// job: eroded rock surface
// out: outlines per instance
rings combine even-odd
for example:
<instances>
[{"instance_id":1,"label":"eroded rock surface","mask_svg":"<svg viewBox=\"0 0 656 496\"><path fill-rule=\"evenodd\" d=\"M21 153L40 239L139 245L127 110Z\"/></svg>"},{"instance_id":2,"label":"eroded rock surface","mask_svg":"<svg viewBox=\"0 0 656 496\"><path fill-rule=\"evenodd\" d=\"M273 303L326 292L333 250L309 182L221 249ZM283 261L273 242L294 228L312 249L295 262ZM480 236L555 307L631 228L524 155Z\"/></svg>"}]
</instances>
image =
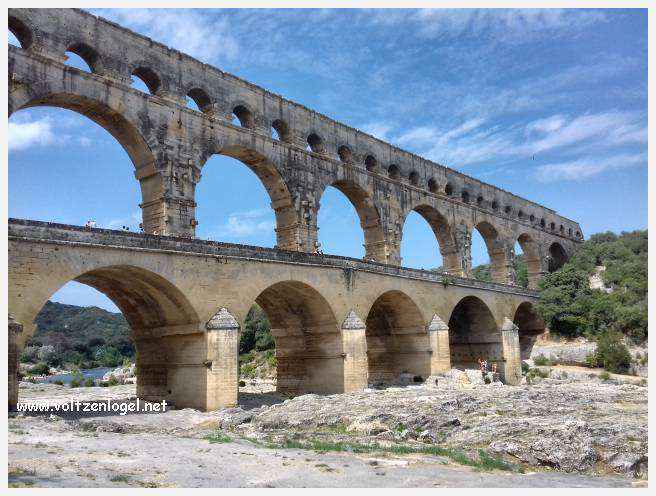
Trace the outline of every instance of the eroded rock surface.
<instances>
[{"instance_id":1,"label":"eroded rock surface","mask_svg":"<svg viewBox=\"0 0 656 496\"><path fill-rule=\"evenodd\" d=\"M647 387L609 382L545 379L530 385L471 384L464 373L437 378L437 385L416 385L325 396L309 394L289 399L271 391L273 384L252 385L242 388L239 407L204 413L193 409L172 410L162 414L99 415L90 417L60 416L18 416L10 420L10 468L38 455L37 473L44 466L58 467L57 456L79 456L79 465L87 464L83 446L72 448L71 440L90 435L98 445L105 443L110 451L124 451L138 436L151 447L142 449L139 461L129 461L141 477L151 477L154 469L148 465L148 460L162 458L162 453L150 452L160 442L172 449L180 443L190 446L205 443L204 437L220 428L242 446L232 451L234 465L240 467L240 478L228 481L203 479L201 485L248 485L247 481L256 479L257 471L235 454L249 451L267 464L290 450L274 451L267 448L245 448L249 441L282 444L288 441L300 443L323 442L367 445L454 448L476 458L479 448L531 473L551 473L554 485L614 485L630 485L632 480L647 478ZM24 385L21 389L21 401L49 399L59 403L73 399L90 400L135 401L134 385L72 389L54 385ZM441 474L443 464L452 461L423 455L393 456L399 484L426 485L425 473ZM351 472L359 455L346 453L340 455L312 454L312 458L320 461L341 458L345 476ZM304 484L303 454L289 455L297 469L294 484ZM194 484L194 466L173 477L180 484ZM547 482L530 481L515 474L512 485L539 485ZM95 481L83 481L78 474L68 483L98 485ZM335 485L329 478L311 479L316 485ZM476 484L467 478L455 485ZM293 484L290 479L273 485ZM200 454L204 448L200 445L193 449ZM132 460L130 454L116 460ZM422 466L421 475L413 468ZM498 480L489 484L504 484Z\"/></svg>"},{"instance_id":2,"label":"eroded rock surface","mask_svg":"<svg viewBox=\"0 0 656 496\"><path fill-rule=\"evenodd\" d=\"M615 472L640 476L647 472L647 388L633 385L604 384L598 381L580 382L545 379L537 384L515 387L456 382L453 387L410 386L328 396L304 395L261 409L239 427L244 434L256 437L345 440L364 442L430 443L471 451L483 448L510 461L536 467L546 467L572 472Z\"/></svg>"}]
</instances>

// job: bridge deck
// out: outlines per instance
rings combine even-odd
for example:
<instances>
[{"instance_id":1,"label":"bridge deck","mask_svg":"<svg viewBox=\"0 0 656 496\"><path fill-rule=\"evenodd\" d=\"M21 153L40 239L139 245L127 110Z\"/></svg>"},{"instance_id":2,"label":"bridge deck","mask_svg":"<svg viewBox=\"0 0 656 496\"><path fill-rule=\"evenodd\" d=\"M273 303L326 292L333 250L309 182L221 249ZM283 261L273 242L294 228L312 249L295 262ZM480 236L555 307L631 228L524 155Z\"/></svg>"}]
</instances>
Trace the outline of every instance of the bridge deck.
<instances>
[{"instance_id":1,"label":"bridge deck","mask_svg":"<svg viewBox=\"0 0 656 496\"><path fill-rule=\"evenodd\" d=\"M395 266L348 257L326 254L322 255L247 245L178 237L154 235L127 231L95 228L87 228L80 226L23 219L10 218L8 222L8 239L54 243L95 245L122 249L164 252L178 252L194 256L207 256L313 266L337 268L382 274L394 277L423 280L438 283L538 298L538 292L527 288L452 276L435 271Z\"/></svg>"}]
</instances>

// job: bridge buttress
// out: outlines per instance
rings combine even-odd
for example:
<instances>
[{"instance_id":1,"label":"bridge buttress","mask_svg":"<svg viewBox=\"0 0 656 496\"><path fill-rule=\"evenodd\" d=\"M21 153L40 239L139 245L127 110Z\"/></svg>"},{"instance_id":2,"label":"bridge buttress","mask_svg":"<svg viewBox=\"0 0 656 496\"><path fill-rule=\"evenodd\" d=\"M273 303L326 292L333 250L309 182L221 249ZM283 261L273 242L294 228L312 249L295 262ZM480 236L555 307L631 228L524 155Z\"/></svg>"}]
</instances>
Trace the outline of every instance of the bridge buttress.
<instances>
[{"instance_id":1,"label":"bridge buttress","mask_svg":"<svg viewBox=\"0 0 656 496\"><path fill-rule=\"evenodd\" d=\"M238 359L239 353L240 326L235 318L230 314L226 308L221 308L206 325L207 367L206 393L204 410L211 411L226 407L236 406L238 401L239 373Z\"/></svg>"},{"instance_id":2,"label":"bridge buttress","mask_svg":"<svg viewBox=\"0 0 656 496\"><path fill-rule=\"evenodd\" d=\"M503 361L502 367L500 371L503 382L510 385L519 385L522 377L521 368L521 359L519 337L519 328L510 319L506 317L501 330Z\"/></svg>"},{"instance_id":3,"label":"bridge buttress","mask_svg":"<svg viewBox=\"0 0 656 496\"><path fill-rule=\"evenodd\" d=\"M447 324L435 314L428 326L429 341L431 353L430 362L430 377L448 372L451 368L450 352L449 345L449 329Z\"/></svg>"},{"instance_id":4,"label":"bridge buttress","mask_svg":"<svg viewBox=\"0 0 656 496\"><path fill-rule=\"evenodd\" d=\"M151 234L166 235L193 238L195 234L195 228L197 224L195 217L196 204L195 199L195 187L200 178L200 171L194 164L192 159L183 158L172 160L164 160L161 164L151 163L141 167L135 171L135 176L140 183L143 200L141 204L144 232Z\"/></svg>"},{"instance_id":5,"label":"bridge buttress","mask_svg":"<svg viewBox=\"0 0 656 496\"><path fill-rule=\"evenodd\" d=\"M342 325L342 345L344 356L344 392L359 391L367 387L368 374L366 326L354 311L350 311Z\"/></svg>"}]
</instances>

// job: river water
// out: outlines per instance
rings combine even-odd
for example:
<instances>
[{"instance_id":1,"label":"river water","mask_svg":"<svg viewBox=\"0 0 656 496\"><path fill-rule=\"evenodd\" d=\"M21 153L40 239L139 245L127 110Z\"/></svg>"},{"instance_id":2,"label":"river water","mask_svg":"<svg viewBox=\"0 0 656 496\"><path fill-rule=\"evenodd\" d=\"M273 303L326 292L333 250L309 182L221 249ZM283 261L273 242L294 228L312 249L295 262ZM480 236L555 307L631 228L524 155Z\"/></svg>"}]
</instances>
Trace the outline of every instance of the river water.
<instances>
[{"instance_id":1,"label":"river water","mask_svg":"<svg viewBox=\"0 0 656 496\"><path fill-rule=\"evenodd\" d=\"M81 369L80 372L84 379L91 378L95 380L102 378L104 374L114 369L111 367L98 367L100 368L86 369ZM62 374L52 375L47 377L40 382L52 383L56 381L61 381L65 384L69 384L74 377L78 375L77 373L73 374L69 373L70 374Z\"/></svg>"}]
</instances>

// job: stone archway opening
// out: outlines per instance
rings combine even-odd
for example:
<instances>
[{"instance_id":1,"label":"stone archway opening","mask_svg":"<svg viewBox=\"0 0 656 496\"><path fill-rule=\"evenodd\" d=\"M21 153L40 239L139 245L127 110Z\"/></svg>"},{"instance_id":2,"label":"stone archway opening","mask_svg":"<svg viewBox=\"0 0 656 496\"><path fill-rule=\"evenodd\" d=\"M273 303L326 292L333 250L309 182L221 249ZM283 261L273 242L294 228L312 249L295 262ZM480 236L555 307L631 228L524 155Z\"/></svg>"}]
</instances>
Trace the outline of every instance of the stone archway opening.
<instances>
[{"instance_id":1,"label":"stone archway opening","mask_svg":"<svg viewBox=\"0 0 656 496\"><path fill-rule=\"evenodd\" d=\"M8 16L8 32L9 36L8 38L9 44L20 48L27 49L31 47L33 40L32 32L23 22L12 16Z\"/></svg>"},{"instance_id":2,"label":"stone archway opening","mask_svg":"<svg viewBox=\"0 0 656 496\"><path fill-rule=\"evenodd\" d=\"M252 150L241 146L226 146L208 159L203 166L203 178L196 187L196 197L198 205L197 214L200 237L222 241L237 242L297 251L302 241L297 238L298 215L290 192L279 171L267 158ZM218 216L218 209L224 209ZM248 171L241 166L247 166Z\"/></svg>"},{"instance_id":3,"label":"stone archway opening","mask_svg":"<svg viewBox=\"0 0 656 496\"><path fill-rule=\"evenodd\" d=\"M100 61L100 58L97 52L91 47L83 43L76 43L68 47L65 53L66 59L65 64L85 72L92 73L96 72Z\"/></svg>"},{"instance_id":4,"label":"stone archway opening","mask_svg":"<svg viewBox=\"0 0 656 496\"><path fill-rule=\"evenodd\" d=\"M204 336L201 331L187 334L178 332L181 327L197 328L199 324L196 312L182 292L168 280L153 272L139 267L126 265L113 265L90 270L72 279L51 294L47 294L42 305L36 304L33 314L13 314L25 331L19 336L22 341L15 343L18 352L29 351L46 364L67 368L89 365L93 367L121 365L119 358L131 358L128 348L132 344L136 369L136 396L142 400L158 402L165 399L172 406L204 408L203 399L194 396L187 386L190 371L175 365L185 362L184 349L204 346ZM125 321L94 307L70 305L72 301L79 301L80 291L89 295L90 288L101 294L118 308ZM37 340L32 339L39 324L50 324L54 330L58 324L73 326L78 334L53 332ZM75 292L64 307L50 301L75 283ZM101 327L122 325L123 321L129 329L112 333ZM29 350L25 345L41 344L49 349ZM202 380L205 368L199 363L197 369L199 376L196 380ZM79 385L89 387L100 383L92 384L86 380ZM12 393L17 397L18 391L13 392L10 383L10 405Z\"/></svg>"},{"instance_id":5,"label":"stone archway opening","mask_svg":"<svg viewBox=\"0 0 656 496\"><path fill-rule=\"evenodd\" d=\"M560 243L554 242L549 247L549 251L548 266L547 268L549 272L554 272L563 267L568 260L568 255Z\"/></svg>"},{"instance_id":6,"label":"stone archway opening","mask_svg":"<svg viewBox=\"0 0 656 496\"><path fill-rule=\"evenodd\" d=\"M414 208L406 218L402 233L401 254L406 253L412 242L414 236L418 235L421 224L416 222L416 213L429 226L437 246L428 253L424 252L418 255L417 260L426 260L425 264L420 262L421 268L432 269L458 275L462 270L453 237L451 227L445 216L433 207L426 205L419 205ZM417 266L417 263L412 264L408 266ZM425 247L425 243L421 245Z\"/></svg>"},{"instance_id":7,"label":"stone archway opening","mask_svg":"<svg viewBox=\"0 0 656 496\"><path fill-rule=\"evenodd\" d=\"M306 284L296 281L284 281L272 285L260 293L255 300L257 306L263 311L270 326L270 334L275 344L275 391L287 395L296 395L308 393L327 394L343 392L344 388L342 345L341 333L336 319L328 302L318 291Z\"/></svg>"},{"instance_id":8,"label":"stone archway opening","mask_svg":"<svg viewBox=\"0 0 656 496\"><path fill-rule=\"evenodd\" d=\"M448 325L449 329L449 341L451 364L453 368L464 369L479 369L478 359L487 361L490 366L496 363L499 370L503 367L503 349L500 331L490 310L482 300L472 295L464 298L453 308Z\"/></svg>"},{"instance_id":9,"label":"stone archway opening","mask_svg":"<svg viewBox=\"0 0 656 496\"><path fill-rule=\"evenodd\" d=\"M388 291L377 298L370 310L365 323L366 329L365 333L367 349L368 383L376 388L396 384L419 383L424 382L430 375L430 342L423 318L416 304L405 293L398 291Z\"/></svg>"},{"instance_id":10,"label":"stone archway opening","mask_svg":"<svg viewBox=\"0 0 656 496\"><path fill-rule=\"evenodd\" d=\"M544 333L546 329L546 325L542 319L537 313L533 304L529 302L523 302L518 307L513 318L513 322L518 328L520 350L521 360L526 360L530 358L531 352L537 336Z\"/></svg>"},{"instance_id":11,"label":"stone archway opening","mask_svg":"<svg viewBox=\"0 0 656 496\"><path fill-rule=\"evenodd\" d=\"M381 262L386 262L385 240L379 212L372 199L364 189L354 182L348 181L336 181L326 188L322 196L318 213L319 240L323 251L328 253L348 256ZM356 216L352 215L354 209ZM345 241L344 237L350 238Z\"/></svg>"},{"instance_id":12,"label":"stone archway opening","mask_svg":"<svg viewBox=\"0 0 656 496\"><path fill-rule=\"evenodd\" d=\"M527 287L534 289L537 288L540 277L541 267L538 244L533 239L530 235L525 233L518 236L516 245L520 246L522 257L522 263L526 266L527 278Z\"/></svg>"},{"instance_id":13,"label":"stone archway opening","mask_svg":"<svg viewBox=\"0 0 656 496\"><path fill-rule=\"evenodd\" d=\"M506 260L504 250L497 229L488 222L484 221L476 224L472 238L472 254L481 256L481 251L487 255L487 262L483 264L486 270L480 275L476 277L477 279L490 280L494 282L503 283L507 283ZM483 246L477 245L477 241L479 234L483 241ZM475 276L477 271L474 271Z\"/></svg>"},{"instance_id":14,"label":"stone archway opening","mask_svg":"<svg viewBox=\"0 0 656 496\"><path fill-rule=\"evenodd\" d=\"M141 223L145 232L154 232L158 219L148 215L150 200L157 196L161 183L158 175L145 174L143 178L141 172L151 169L154 157L149 147L138 131L124 117L100 103L67 94L51 95L35 98L13 110L9 122L9 144L10 156L9 181L12 198L10 216L31 218L80 225L92 219L96 226L113 229L128 228L137 232ZM48 218L43 218L32 206L45 203L59 205L58 209L48 211ZM103 146L103 154L97 154L97 146ZM114 202L115 197L123 198L121 202ZM115 139L108 138L107 132ZM136 175L139 182L133 181Z\"/></svg>"}]
</instances>

